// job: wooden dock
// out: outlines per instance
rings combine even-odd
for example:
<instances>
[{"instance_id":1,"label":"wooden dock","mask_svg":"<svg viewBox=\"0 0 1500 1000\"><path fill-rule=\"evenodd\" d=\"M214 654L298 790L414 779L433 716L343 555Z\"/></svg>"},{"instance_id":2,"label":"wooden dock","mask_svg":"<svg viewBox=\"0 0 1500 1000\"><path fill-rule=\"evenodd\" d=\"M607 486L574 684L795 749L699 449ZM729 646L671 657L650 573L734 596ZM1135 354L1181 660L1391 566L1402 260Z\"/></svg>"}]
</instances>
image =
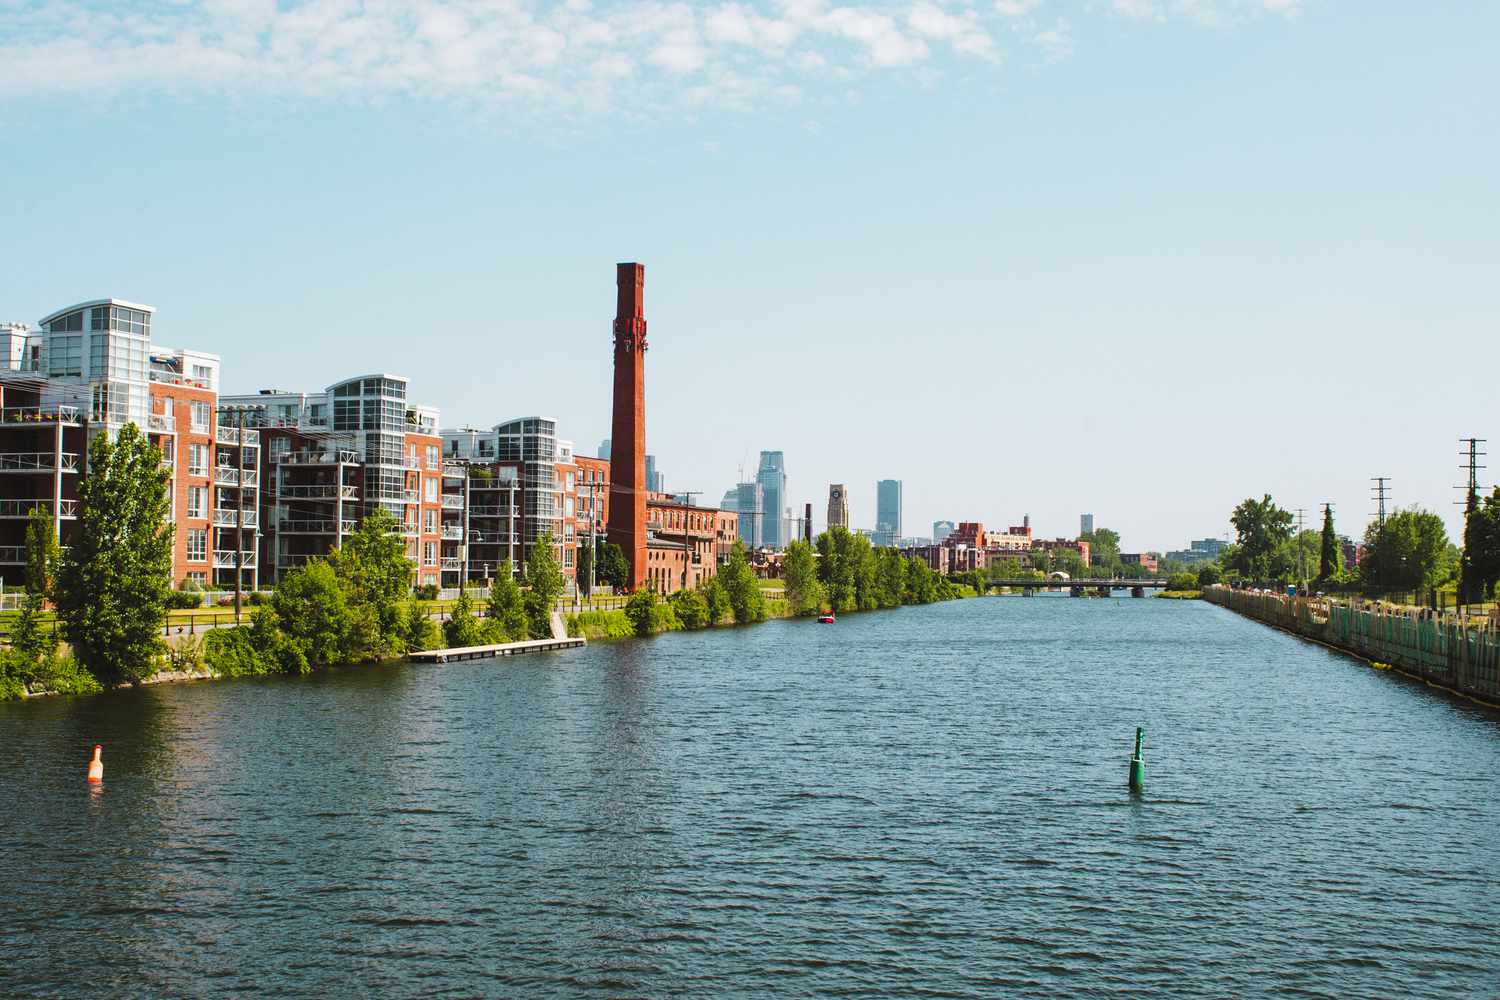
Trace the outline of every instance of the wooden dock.
<instances>
[{"instance_id":1,"label":"wooden dock","mask_svg":"<svg viewBox=\"0 0 1500 1000\"><path fill-rule=\"evenodd\" d=\"M430 650L410 654L409 659L414 662L431 663L443 663L466 660L499 657L580 647L587 645L583 637L566 637L466 647Z\"/></svg>"}]
</instances>

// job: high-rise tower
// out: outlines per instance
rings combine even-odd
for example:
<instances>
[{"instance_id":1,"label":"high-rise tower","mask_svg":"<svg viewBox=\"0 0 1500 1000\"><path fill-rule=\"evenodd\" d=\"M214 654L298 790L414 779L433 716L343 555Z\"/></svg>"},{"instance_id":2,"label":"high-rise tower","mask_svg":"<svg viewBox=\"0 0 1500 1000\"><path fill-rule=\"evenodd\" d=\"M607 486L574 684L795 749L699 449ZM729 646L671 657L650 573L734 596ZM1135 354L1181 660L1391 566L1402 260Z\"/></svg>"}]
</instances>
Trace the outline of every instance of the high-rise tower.
<instances>
[{"instance_id":1,"label":"high-rise tower","mask_svg":"<svg viewBox=\"0 0 1500 1000\"><path fill-rule=\"evenodd\" d=\"M643 311L644 266L637 263L617 263L617 313L614 323L614 367L608 541L620 546L629 564L632 590L642 585L647 577L647 483L645 453L644 357L647 349L646 324Z\"/></svg>"}]
</instances>

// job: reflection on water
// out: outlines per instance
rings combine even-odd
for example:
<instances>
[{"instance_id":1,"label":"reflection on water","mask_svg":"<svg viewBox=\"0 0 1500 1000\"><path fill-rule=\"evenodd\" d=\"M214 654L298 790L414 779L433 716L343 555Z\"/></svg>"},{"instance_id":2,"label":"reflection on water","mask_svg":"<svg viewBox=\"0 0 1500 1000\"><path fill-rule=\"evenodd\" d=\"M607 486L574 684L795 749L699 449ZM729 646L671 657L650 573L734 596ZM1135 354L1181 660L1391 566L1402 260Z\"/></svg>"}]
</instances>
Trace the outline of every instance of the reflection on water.
<instances>
[{"instance_id":1,"label":"reflection on water","mask_svg":"<svg viewBox=\"0 0 1500 1000\"><path fill-rule=\"evenodd\" d=\"M1477 996L1500 981L1494 926L1500 822L1500 725L1495 716L1198 603L993 599L855 617L828 628L789 622L485 663L349 669L302 679L214 682L0 708L0 946L0 994L81 996L672 995L1048 996L1129 990L1156 995ZM1125 789L1135 725L1147 725L1145 794ZM104 743L105 785L82 781L92 743Z\"/></svg>"}]
</instances>

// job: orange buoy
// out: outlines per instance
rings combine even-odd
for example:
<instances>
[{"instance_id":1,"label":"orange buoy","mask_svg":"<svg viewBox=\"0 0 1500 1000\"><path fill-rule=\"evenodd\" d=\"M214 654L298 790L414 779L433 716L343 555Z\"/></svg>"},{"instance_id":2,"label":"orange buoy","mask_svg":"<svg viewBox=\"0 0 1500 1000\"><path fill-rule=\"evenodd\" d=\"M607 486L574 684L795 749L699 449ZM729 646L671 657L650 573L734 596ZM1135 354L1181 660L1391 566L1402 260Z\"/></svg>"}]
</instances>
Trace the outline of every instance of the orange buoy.
<instances>
[{"instance_id":1,"label":"orange buoy","mask_svg":"<svg viewBox=\"0 0 1500 1000\"><path fill-rule=\"evenodd\" d=\"M92 783L102 783L103 776L102 753L102 745L96 744L93 749L93 756L88 766L87 773L87 782Z\"/></svg>"}]
</instances>

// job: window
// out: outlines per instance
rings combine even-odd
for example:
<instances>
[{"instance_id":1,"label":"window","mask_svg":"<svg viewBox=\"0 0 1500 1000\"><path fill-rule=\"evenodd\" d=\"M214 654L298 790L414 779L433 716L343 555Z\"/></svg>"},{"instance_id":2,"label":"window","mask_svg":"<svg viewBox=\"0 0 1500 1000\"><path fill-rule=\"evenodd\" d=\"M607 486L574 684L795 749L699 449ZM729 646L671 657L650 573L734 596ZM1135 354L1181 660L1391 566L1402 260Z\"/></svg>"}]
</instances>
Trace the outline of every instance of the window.
<instances>
[{"instance_id":1,"label":"window","mask_svg":"<svg viewBox=\"0 0 1500 1000\"><path fill-rule=\"evenodd\" d=\"M200 383L209 388L213 388L213 370L211 366L192 364L191 369L192 379Z\"/></svg>"},{"instance_id":2,"label":"window","mask_svg":"<svg viewBox=\"0 0 1500 1000\"><path fill-rule=\"evenodd\" d=\"M425 499L430 502L437 502L439 498L438 481L436 477L426 477L424 481Z\"/></svg>"},{"instance_id":3,"label":"window","mask_svg":"<svg viewBox=\"0 0 1500 1000\"><path fill-rule=\"evenodd\" d=\"M424 510L424 534L431 534L436 533L437 529L437 511L433 509L429 508Z\"/></svg>"},{"instance_id":4,"label":"window","mask_svg":"<svg viewBox=\"0 0 1500 1000\"><path fill-rule=\"evenodd\" d=\"M575 516L575 502L573 497L567 496L564 502L564 516L570 518Z\"/></svg>"},{"instance_id":5,"label":"window","mask_svg":"<svg viewBox=\"0 0 1500 1000\"><path fill-rule=\"evenodd\" d=\"M423 565L429 567L437 565L437 547L436 543L430 542L423 543Z\"/></svg>"},{"instance_id":6,"label":"window","mask_svg":"<svg viewBox=\"0 0 1500 1000\"><path fill-rule=\"evenodd\" d=\"M207 529L199 528L188 529L186 534L187 550L187 561L202 562L207 561Z\"/></svg>"},{"instance_id":7,"label":"window","mask_svg":"<svg viewBox=\"0 0 1500 1000\"><path fill-rule=\"evenodd\" d=\"M208 577L206 571L191 571L185 574L185 579L201 586L206 586L208 582Z\"/></svg>"},{"instance_id":8,"label":"window","mask_svg":"<svg viewBox=\"0 0 1500 1000\"><path fill-rule=\"evenodd\" d=\"M188 471L189 475L206 476L208 473L208 446L203 444L189 444L189 452Z\"/></svg>"},{"instance_id":9,"label":"window","mask_svg":"<svg viewBox=\"0 0 1500 1000\"><path fill-rule=\"evenodd\" d=\"M564 549L564 567L570 568L574 566L575 560L575 550L571 548Z\"/></svg>"},{"instance_id":10,"label":"window","mask_svg":"<svg viewBox=\"0 0 1500 1000\"><path fill-rule=\"evenodd\" d=\"M48 372L51 376L82 375L82 336L66 336L64 337L53 337L50 346Z\"/></svg>"},{"instance_id":11,"label":"window","mask_svg":"<svg viewBox=\"0 0 1500 1000\"><path fill-rule=\"evenodd\" d=\"M187 518L206 518L207 488L199 486L189 486L187 493Z\"/></svg>"},{"instance_id":12,"label":"window","mask_svg":"<svg viewBox=\"0 0 1500 1000\"><path fill-rule=\"evenodd\" d=\"M207 433L210 429L210 403L194 401L190 403L191 409L191 431L198 433Z\"/></svg>"},{"instance_id":13,"label":"window","mask_svg":"<svg viewBox=\"0 0 1500 1000\"><path fill-rule=\"evenodd\" d=\"M566 476L566 488L567 492L574 492L576 488L576 484L575 473L569 472Z\"/></svg>"},{"instance_id":14,"label":"window","mask_svg":"<svg viewBox=\"0 0 1500 1000\"><path fill-rule=\"evenodd\" d=\"M426 448L426 468L431 469L439 468L440 463L440 447L435 445L428 445Z\"/></svg>"},{"instance_id":15,"label":"window","mask_svg":"<svg viewBox=\"0 0 1500 1000\"><path fill-rule=\"evenodd\" d=\"M170 423L170 419L174 414L174 400L170 397L158 397L161 404L161 414L167 418Z\"/></svg>"}]
</instances>

